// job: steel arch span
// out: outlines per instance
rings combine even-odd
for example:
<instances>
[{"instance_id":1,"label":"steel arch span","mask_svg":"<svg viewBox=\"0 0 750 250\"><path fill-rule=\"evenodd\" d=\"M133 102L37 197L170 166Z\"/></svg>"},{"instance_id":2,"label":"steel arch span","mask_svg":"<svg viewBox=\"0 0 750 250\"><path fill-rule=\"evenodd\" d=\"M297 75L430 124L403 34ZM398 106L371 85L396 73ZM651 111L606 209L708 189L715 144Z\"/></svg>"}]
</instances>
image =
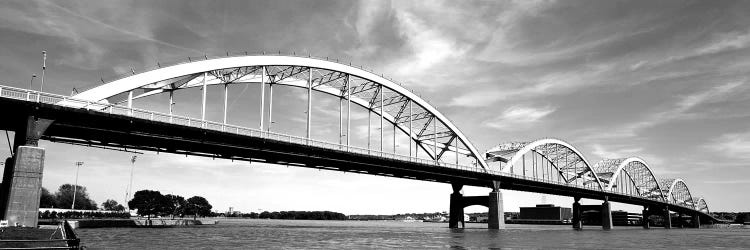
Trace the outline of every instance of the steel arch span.
<instances>
[{"instance_id":1,"label":"steel arch span","mask_svg":"<svg viewBox=\"0 0 750 250\"><path fill-rule=\"evenodd\" d=\"M694 200L686 183L682 179L676 178L672 178L668 179L661 179L660 184L665 195L666 202L672 204L676 204L693 208L693 209L698 210L695 200Z\"/></svg>"},{"instance_id":2,"label":"steel arch span","mask_svg":"<svg viewBox=\"0 0 750 250\"><path fill-rule=\"evenodd\" d=\"M695 197L693 198L697 200L696 205L696 210L698 210L707 214L711 213L710 212L709 208L704 198L700 197Z\"/></svg>"},{"instance_id":3,"label":"steel arch span","mask_svg":"<svg viewBox=\"0 0 750 250\"><path fill-rule=\"evenodd\" d=\"M625 192L630 183L637 195L654 200L665 201L665 196L659 182L648 165L643 159L636 157L628 157L630 158L609 159L605 159L595 164L594 168L599 178L606 186L606 190L613 191L616 187ZM618 183L622 183L620 188Z\"/></svg>"},{"instance_id":4,"label":"steel arch span","mask_svg":"<svg viewBox=\"0 0 750 250\"><path fill-rule=\"evenodd\" d=\"M511 171L520 163L525 175L526 173L525 167L527 160L525 156L529 153L532 153L532 165L537 165L536 157L534 154L539 156L554 167L566 183L576 183L587 186L595 183L600 190L604 190L602 183L587 160L580 151L570 144L562 140L550 138L546 138L538 140L525 142L511 142L498 145L489 150L484 154L488 162L499 161L506 164L501 164L501 171L507 172Z\"/></svg>"},{"instance_id":5,"label":"steel arch span","mask_svg":"<svg viewBox=\"0 0 750 250\"><path fill-rule=\"evenodd\" d=\"M426 152L433 159L443 161L446 154L454 154L457 162L460 155L473 158L480 167L487 171L487 164L465 135L446 117L430 104L415 94L390 80L367 71L335 62L303 57L261 55L263 56L241 56L202 60L156 69L116 80L75 95L74 98L107 104L115 96L127 94L128 107L136 99L161 93L170 93L170 114L172 93L184 89L202 87L204 91L204 101L202 114L205 118L205 86L214 85L223 85L225 90L224 97L224 124L227 120L226 109L227 86L238 84L257 83L263 86L283 85L308 89L308 105L310 96L309 91L314 90L341 98L339 105L344 101L358 105L381 117L381 128L383 119L396 127ZM263 117L259 128L263 129ZM261 106L261 118L264 111Z\"/></svg>"}]
</instances>

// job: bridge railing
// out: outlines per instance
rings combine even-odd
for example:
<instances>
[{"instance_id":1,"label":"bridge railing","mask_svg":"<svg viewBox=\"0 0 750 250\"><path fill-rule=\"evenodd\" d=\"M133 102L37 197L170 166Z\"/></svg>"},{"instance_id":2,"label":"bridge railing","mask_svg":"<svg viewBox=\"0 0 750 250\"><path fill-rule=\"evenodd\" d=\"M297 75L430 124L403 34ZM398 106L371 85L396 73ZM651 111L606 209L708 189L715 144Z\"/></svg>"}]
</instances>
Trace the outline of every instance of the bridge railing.
<instances>
[{"instance_id":1,"label":"bridge railing","mask_svg":"<svg viewBox=\"0 0 750 250\"><path fill-rule=\"evenodd\" d=\"M243 135L285 142L312 146L372 156L419 163L476 172L491 172L478 167L449 163L403 155L371 149L323 141L302 137L244 127L182 116L171 114L167 114L135 108L113 104L76 99L66 96L0 85L0 97L70 107L78 107L93 111L111 114L128 116L140 119L174 124Z\"/></svg>"}]
</instances>

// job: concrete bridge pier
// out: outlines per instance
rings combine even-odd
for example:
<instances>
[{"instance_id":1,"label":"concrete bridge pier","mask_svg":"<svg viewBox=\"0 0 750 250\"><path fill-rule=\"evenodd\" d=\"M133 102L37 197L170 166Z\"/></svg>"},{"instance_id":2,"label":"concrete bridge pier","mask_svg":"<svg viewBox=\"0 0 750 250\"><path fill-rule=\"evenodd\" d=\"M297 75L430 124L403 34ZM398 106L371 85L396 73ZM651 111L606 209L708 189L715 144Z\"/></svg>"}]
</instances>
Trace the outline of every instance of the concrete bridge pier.
<instances>
[{"instance_id":1,"label":"concrete bridge pier","mask_svg":"<svg viewBox=\"0 0 750 250\"><path fill-rule=\"evenodd\" d=\"M645 206L642 212L642 225L644 229L650 229L650 218L649 218L651 214L650 215L649 207Z\"/></svg>"},{"instance_id":2,"label":"concrete bridge pier","mask_svg":"<svg viewBox=\"0 0 750 250\"><path fill-rule=\"evenodd\" d=\"M8 220L9 225L14 226L16 225L30 227L37 227L38 223L38 211L41 192L45 151L43 148L38 147L38 141L44 132L53 121L45 119L39 119L33 116L29 116L24 125L16 130L15 134L13 155L6 159L2 183L0 186L0 214L3 220Z\"/></svg>"},{"instance_id":3,"label":"concrete bridge pier","mask_svg":"<svg viewBox=\"0 0 750 250\"><path fill-rule=\"evenodd\" d=\"M500 190L500 181L492 181L492 190L489 194L488 199L488 206L489 210L488 217L488 229L503 229L505 228L503 200L502 194Z\"/></svg>"},{"instance_id":4,"label":"concrete bridge pier","mask_svg":"<svg viewBox=\"0 0 750 250\"><path fill-rule=\"evenodd\" d=\"M671 217L670 213L669 208L668 206L665 206L664 211L664 226L666 229L670 229L672 228L671 221Z\"/></svg>"},{"instance_id":5,"label":"concrete bridge pier","mask_svg":"<svg viewBox=\"0 0 750 250\"><path fill-rule=\"evenodd\" d=\"M450 197L449 223L449 228L458 228L458 223L461 223L462 228L465 228L464 215L463 207L464 209L463 195L461 191L463 184L452 184L453 192Z\"/></svg>"},{"instance_id":6,"label":"concrete bridge pier","mask_svg":"<svg viewBox=\"0 0 750 250\"><path fill-rule=\"evenodd\" d=\"M698 213L694 213L692 216L692 226L695 228L700 228L700 214Z\"/></svg>"},{"instance_id":7,"label":"concrete bridge pier","mask_svg":"<svg viewBox=\"0 0 750 250\"><path fill-rule=\"evenodd\" d=\"M581 212L581 210L580 197L574 197L574 202L572 208L572 217L573 215L572 221L572 225L573 229L580 230L582 229Z\"/></svg>"},{"instance_id":8,"label":"concrete bridge pier","mask_svg":"<svg viewBox=\"0 0 750 250\"><path fill-rule=\"evenodd\" d=\"M602 204L601 208L602 222L602 228L605 230L609 230L613 228L613 225L612 216L610 204L606 195Z\"/></svg>"},{"instance_id":9,"label":"concrete bridge pier","mask_svg":"<svg viewBox=\"0 0 750 250\"><path fill-rule=\"evenodd\" d=\"M491 186L492 190L488 196L464 196L461 191L463 185L459 184L452 184L453 192L451 195L449 217L449 228L458 228L460 222L462 228L465 228L464 213L464 208L468 206L477 205L485 206L489 208L488 217L488 229L504 229L505 227L503 203L503 198L500 189L500 181L492 181Z\"/></svg>"}]
</instances>

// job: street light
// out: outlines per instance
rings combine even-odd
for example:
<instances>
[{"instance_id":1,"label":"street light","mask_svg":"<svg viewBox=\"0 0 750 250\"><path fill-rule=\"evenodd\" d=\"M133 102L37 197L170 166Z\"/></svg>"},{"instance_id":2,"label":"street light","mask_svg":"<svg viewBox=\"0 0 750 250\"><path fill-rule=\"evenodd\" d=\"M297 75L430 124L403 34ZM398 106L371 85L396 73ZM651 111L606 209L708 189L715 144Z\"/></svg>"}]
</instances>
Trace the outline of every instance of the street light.
<instances>
[{"instance_id":1,"label":"street light","mask_svg":"<svg viewBox=\"0 0 750 250\"><path fill-rule=\"evenodd\" d=\"M46 51L42 51L43 57L42 75L40 90L40 92L43 92L44 83L46 66L46 57L47 59Z\"/></svg>"},{"instance_id":2,"label":"street light","mask_svg":"<svg viewBox=\"0 0 750 250\"><path fill-rule=\"evenodd\" d=\"M128 201L128 200L132 191L133 176L134 168L134 164L137 158L136 154L135 156L134 154L131 159L131 168L130 181L127 189L125 203L127 207ZM130 210L129 207L128 205L128 210Z\"/></svg>"},{"instance_id":3,"label":"street light","mask_svg":"<svg viewBox=\"0 0 750 250\"><path fill-rule=\"evenodd\" d=\"M80 166L82 166L84 162L79 161L74 164L77 166L77 167L75 183L74 188L73 200L71 208L71 210L74 210L75 208L75 204L77 191L78 175Z\"/></svg>"},{"instance_id":4,"label":"street light","mask_svg":"<svg viewBox=\"0 0 750 250\"><path fill-rule=\"evenodd\" d=\"M30 79L30 84L29 89L32 89L34 79L37 77L35 74L33 74L31 80Z\"/></svg>"}]
</instances>

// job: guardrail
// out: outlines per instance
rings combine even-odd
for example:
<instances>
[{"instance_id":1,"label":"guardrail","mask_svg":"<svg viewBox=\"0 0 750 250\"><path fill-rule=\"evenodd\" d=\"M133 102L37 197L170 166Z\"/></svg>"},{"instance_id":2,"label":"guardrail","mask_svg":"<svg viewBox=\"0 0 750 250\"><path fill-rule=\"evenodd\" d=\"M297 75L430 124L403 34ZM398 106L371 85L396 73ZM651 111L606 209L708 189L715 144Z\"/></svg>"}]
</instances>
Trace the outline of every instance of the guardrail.
<instances>
[{"instance_id":1,"label":"guardrail","mask_svg":"<svg viewBox=\"0 0 750 250\"><path fill-rule=\"evenodd\" d=\"M353 146L327 142L308 138L250 128L170 114L166 114L157 112L101 102L95 102L73 98L66 96L0 85L0 97L26 101L42 103L68 107L75 107L104 113L128 116L140 119L167 123L235 134L261 138L278 141L312 146L334 150L342 151L375 157L379 157L456 169L468 171L535 181L563 186L580 188L607 193L617 194L632 195L627 193L601 189L595 186L580 185L568 183L564 181L558 181L499 171L472 166L449 163L397 154ZM670 202L667 204L693 209L695 208L682 204Z\"/></svg>"}]
</instances>

